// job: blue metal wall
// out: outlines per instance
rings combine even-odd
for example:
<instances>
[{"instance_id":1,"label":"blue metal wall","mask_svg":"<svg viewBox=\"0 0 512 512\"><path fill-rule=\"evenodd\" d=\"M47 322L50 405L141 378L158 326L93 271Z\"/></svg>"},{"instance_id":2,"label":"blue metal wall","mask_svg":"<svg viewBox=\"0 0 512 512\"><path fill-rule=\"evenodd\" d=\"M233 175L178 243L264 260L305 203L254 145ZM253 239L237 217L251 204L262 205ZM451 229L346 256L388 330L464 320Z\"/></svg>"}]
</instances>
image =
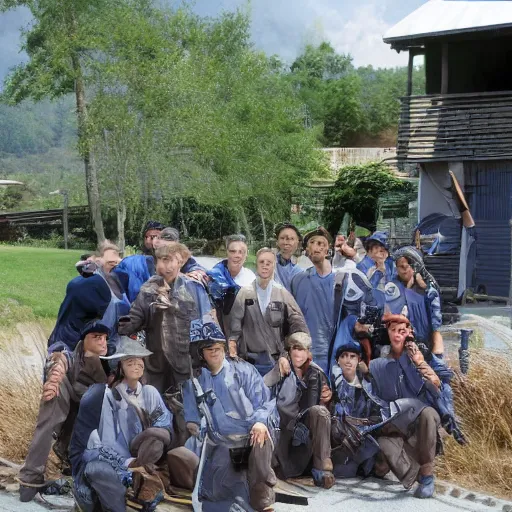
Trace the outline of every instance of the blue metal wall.
<instances>
[{"instance_id":1,"label":"blue metal wall","mask_svg":"<svg viewBox=\"0 0 512 512\"><path fill-rule=\"evenodd\" d=\"M509 221L512 217L512 161L477 161L465 163L465 189L471 212L475 221L477 238L476 245L476 263L471 286L475 291L482 288L486 290L487 294L508 297L509 293L511 266L511 239Z\"/></svg>"}]
</instances>

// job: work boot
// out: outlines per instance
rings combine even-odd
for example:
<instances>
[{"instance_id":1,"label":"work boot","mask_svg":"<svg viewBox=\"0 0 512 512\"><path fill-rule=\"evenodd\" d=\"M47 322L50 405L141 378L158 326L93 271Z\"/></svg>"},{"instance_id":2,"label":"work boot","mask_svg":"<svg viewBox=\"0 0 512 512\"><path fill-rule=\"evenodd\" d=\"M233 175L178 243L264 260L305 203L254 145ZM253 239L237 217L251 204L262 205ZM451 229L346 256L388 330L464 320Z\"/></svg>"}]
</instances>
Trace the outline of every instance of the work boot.
<instances>
[{"instance_id":1,"label":"work boot","mask_svg":"<svg viewBox=\"0 0 512 512\"><path fill-rule=\"evenodd\" d=\"M164 487L160 478L153 469L148 465L143 467L131 468L133 479L132 486L135 500L140 503L149 504L158 503L163 497Z\"/></svg>"},{"instance_id":2,"label":"work boot","mask_svg":"<svg viewBox=\"0 0 512 512\"><path fill-rule=\"evenodd\" d=\"M313 479L315 486L321 487L325 489L330 489L335 483L335 476L331 471L319 470L313 468L312 473Z\"/></svg>"},{"instance_id":3,"label":"work boot","mask_svg":"<svg viewBox=\"0 0 512 512\"><path fill-rule=\"evenodd\" d=\"M39 492L43 489L44 485L37 486L37 484L33 484L29 486L24 485L20 481L20 486L19 490L20 496L20 502L24 502L24 503L32 501Z\"/></svg>"},{"instance_id":4,"label":"work boot","mask_svg":"<svg viewBox=\"0 0 512 512\"><path fill-rule=\"evenodd\" d=\"M414 495L416 498L425 499L433 497L435 488L434 487L434 477L435 476L431 475L426 476L420 476L418 480L420 485L416 489Z\"/></svg>"}]
</instances>

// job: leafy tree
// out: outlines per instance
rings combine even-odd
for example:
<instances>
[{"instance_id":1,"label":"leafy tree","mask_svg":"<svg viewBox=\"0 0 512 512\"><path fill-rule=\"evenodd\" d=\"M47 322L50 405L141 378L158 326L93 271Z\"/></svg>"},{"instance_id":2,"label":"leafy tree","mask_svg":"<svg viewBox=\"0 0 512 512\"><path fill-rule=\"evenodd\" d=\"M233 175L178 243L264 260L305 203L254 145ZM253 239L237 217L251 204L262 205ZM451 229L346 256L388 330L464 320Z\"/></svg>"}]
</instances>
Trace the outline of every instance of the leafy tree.
<instances>
[{"instance_id":1,"label":"leafy tree","mask_svg":"<svg viewBox=\"0 0 512 512\"><path fill-rule=\"evenodd\" d=\"M86 97L86 80L87 60L94 57L96 52L101 50L95 37L95 26L102 17L116 2L109 0L0 0L0 12L23 6L30 10L35 21L31 28L22 33L22 49L29 55L29 61L18 66L6 79L4 97L15 104L27 99L40 100L47 97L54 98L71 93L75 94L78 127L79 149L84 162L89 204L98 241L104 240L104 235L99 190L93 156L91 152Z\"/></svg>"},{"instance_id":2,"label":"leafy tree","mask_svg":"<svg viewBox=\"0 0 512 512\"><path fill-rule=\"evenodd\" d=\"M386 165L379 163L370 163L363 165L347 166L340 169L336 182L325 201L324 218L329 230L334 233L338 230L346 213L350 215L355 223L371 231L375 230L378 212L377 203L380 196L387 192L393 191L412 192L412 185L408 182L400 179L393 174Z\"/></svg>"}]
</instances>

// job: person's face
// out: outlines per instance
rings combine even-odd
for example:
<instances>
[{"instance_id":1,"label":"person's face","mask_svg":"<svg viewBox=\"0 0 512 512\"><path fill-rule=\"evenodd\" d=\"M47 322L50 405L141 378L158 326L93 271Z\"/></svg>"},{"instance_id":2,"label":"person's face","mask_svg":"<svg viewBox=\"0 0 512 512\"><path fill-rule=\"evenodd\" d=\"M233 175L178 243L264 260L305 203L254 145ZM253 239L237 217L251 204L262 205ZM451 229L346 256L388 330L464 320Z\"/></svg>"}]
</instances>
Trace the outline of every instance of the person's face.
<instances>
[{"instance_id":1,"label":"person's face","mask_svg":"<svg viewBox=\"0 0 512 512\"><path fill-rule=\"evenodd\" d=\"M328 241L325 237L321 236L314 236L308 241L307 248L308 255L313 264L321 264L326 258L328 254L329 246Z\"/></svg>"},{"instance_id":2,"label":"person's face","mask_svg":"<svg viewBox=\"0 0 512 512\"><path fill-rule=\"evenodd\" d=\"M388 328L388 333L393 354L401 354L404 348L405 342L407 337L411 331L407 324L403 323L392 323Z\"/></svg>"},{"instance_id":3,"label":"person's face","mask_svg":"<svg viewBox=\"0 0 512 512\"><path fill-rule=\"evenodd\" d=\"M229 270L238 273L244 264L246 260L247 256L247 245L243 242L239 241L235 241L230 243L227 249L227 254L228 266Z\"/></svg>"},{"instance_id":4,"label":"person's face","mask_svg":"<svg viewBox=\"0 0 512 512\"><path fill-rule=\"evenodd\" d=\"M105 251L102 258L104 271L108 273L112 271L113 269L121 260L118 252L110 249Z\"/></svg>"},{"instance_id":5,"label":"person's face","mask_svg":"<svg viewBox=\"0 0 512 512\"><path fill-rule=\"evenodd\" d=\"M293 229L289 228L285 228L279 233L277 241L277 246L281 254L288 259L296 252L298 247L299 241L297 234Z\"/></svg>"},{"instance_id":6,"label":"person's face","mask_svg":"<svg viewBox=\"0 0 512 512\"><path fill-rule=\"evenodd\" d=\"M290 351L290 358L294 367L297 368L301 368L305 364L308 359L309 355L309 351L303 348L293 347Z\"/></svg>"},{"instance_id":7,"label":"person's face","mask_svg":"<svg viewBox=\"0 0 512 512\"><path fill-rule=\"evenodd\" d=\"M222 364L224 360L225 356L225 349L224 344L218 343L203 349L203 356L207 364L210 369L215 369L219 368Z\"/></svg>"},{"instance_id":8,"label":"person's face","mask_svg":"<svg viewBox=\"0 0 512 512\"><path fill-rule=\"evenodd\" d=\"M156 267L156 272L159 276L163 277L166 282L169 283L173 282L177 277L184 262L180 254L176 253L162 258L157 260Z\"/></svg>"},{"instance_id":9,"label":"person's face","mask_svg":"<svg viewBox=\"0 0 512 512\"><path fill-rule=\"evenodd\" d=\"M359 363L360 359L359 355L352 352L345 351L341 354L338 360L338 363L343 372L343 375L351 380L352 380L355 375L358 363Z\"/></svg>"},{"instance_id":10,"label":"person's face","mask_svg":"<svg viewBox=\"0 0 512 512\"><path fill-rule=\"evenodd\" d=\"M402 257L397 260L396 264L397 272L399 279L403 282L408 283L413 276L413 270L411 266L405 257Z\"/></svg>"},{"instance_id":11,"label":"person's face","mask_svg":"<svg viewBox=\"0 0 512 512\"><path fill-rule=\"evenodd\" d=\"M273 276L275 262L275 258L274 254L269 252L261 253L256 262L258 276L263 279L269 279Z\"/></svg>"},{"instance_id":12,"label":"person's face","mask_svg":"<svg viewBox=\"0 0 512 512\"><path fill-rule=\"evenodd\" d=\"M135 357L121 361L121 365L125 378L129 380L139 380L142 376L144 372L144 360L141 358L137 358Z\"/></svg>"},{"instance_id":13,"label":"person's face","mask_svg":"<svg viewBox=\"0 0 512 512\"><path fill-rule=\"evenodd\" d=\"M84 339L84 352L92 354L98 356L105 356L107 353L107 334L103 333L95 333L93 332L86 335Z\"/></svg>"},{"instance_id":14,"label":"person's face","mask_svg":"<svg viewBox=\"0 0 512 512\"><path fill-rule=\"evenodd\" d=\"M381 245L379 244L375 244L369 249L368 254L368 255L372 260L377 261L384 261L389 255L388 251Z\"/></svg>"},{"instance_id":15,"label":"person's face","mask_svg":"<svg viewBox=\"0 0 512 512\"><path fill-rule=\"evenodd\" d=\"M152 249L154 246L154 240L158 238L160 233L160 230L154 229L149 229L145 234L144 240L144 244L147 249Z\"/></svg>"}]
</instances>

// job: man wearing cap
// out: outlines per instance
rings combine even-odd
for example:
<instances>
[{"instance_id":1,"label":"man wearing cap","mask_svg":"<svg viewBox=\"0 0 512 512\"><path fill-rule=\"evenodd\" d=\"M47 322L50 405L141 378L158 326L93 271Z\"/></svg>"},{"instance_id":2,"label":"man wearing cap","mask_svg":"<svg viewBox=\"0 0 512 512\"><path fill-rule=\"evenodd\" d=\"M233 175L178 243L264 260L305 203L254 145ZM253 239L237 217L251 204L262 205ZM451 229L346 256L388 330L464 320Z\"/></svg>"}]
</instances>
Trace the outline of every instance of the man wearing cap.
<instances>
[{"instance_id":1,"label":"man wearing cap","mask_svg":"<svg viewBox=\"0 0 512 512\"><path fill-rule=\"evenodd\" d=\"M216 324L208 320L204 323L199 320L191 325L191 345L196 345L197 351L203 362L203 367L195 385L191 379L184 387L185 417L189 431L196 436L200 435L201 416L205 418L206 427L205 452L201 457L205 462L198 475L198 487L199 499L215 506L207 508L221 512L229 509L231 503L238 497L249 500L254 511L272 511L275 498L273 488L277 481L271 466L273 445L268 425L269 415L276 403L270 399L270 393L256 369L247 362L226 359L226 339ZM248 472L242 471L244 463L248 463Z\"/></svg>"},{"instance_id":2,"label":"man wearing cap","mask_svg":"<svg viewBox=\"0 0 512 512\"><path fill-rule=\"evenodd\" d=\"M386 283L392 280L396 272L393 259L389 256L389 247L387 237L387 233L383 232L375 232L365 240L365 248L367 253L364 259L357 265L357 269L363 272L368 278L374 287L384 293Z\"/></svg>"},{"instance_id":3,"label":"man wearing cap","mask_svg":"<svg viewBox=\"0 0 512 512\"><path fill-rule=\"evenodd\" d=\"M329 346L335 329L334 312L334 295L335 277L330 263L327 258L332 238L326 229L321 226L305 235L303 244L307 255L313 263L312 267L294 276L291 282L291 292L303 313L312 338L312 351L313 359L322 369L324 373L328 372L328 356Z\"/></svg>"},{"instance_id":4,"label":"man wearing cap","mask_svg":"<svg viewBox=\"0 0 512 512\"><path fill-rule=\"evenodd\" d=\"M383 318L389 337L391 349L389 357L373 359L370 363L370 372L372 379L372 389L379 398L387 402L391 402L400 399L412 399L415 413L405 425L391 424L384 427L378 441L381 449L391 469L407 490L418 480L419 485L414 494L419 498L431 498L434 492L434 465L440 421L440 416L433 406L441 388L441 380L426 361L411 337L411 328L409 320L402 315L385 314Z\"/></svg>"},{"instance_id":5,"label":"man wearing cap","mask_svg":"<svg viewBox=\"0 0 512 512\"><path fill-rule=\"evenodd\" d=\"M91 322L82 331L80 341L72 353L63 345L54 347L55 351L48 357L45 368L45 379L40 407L34 434L25 462L20 471L20 502L30 502L44 485L45 466L53 443L53 432L60 436L58 443L60 446L59 455L65 459L69 441L80 399L91 384L107 382L108 365L103 365L99 357L107 354L107 344L108 328L101 323Z\"/></svg>"},{"instance_id":6,"label":"man wearing cap","mask_svg":"<svg viewBox=\"0 0 512 512\"><path fill-rule=\"evenodd\" d=\"M277 246L276 263L274 279L277 283L281 284L286 290L290 291L291 287L291 281L295 275L303 271L303 269L297 265L296 256L297 251L302 239L300 232L293 224L285 222L277 225L275 229L275 233Z\"/></svg>"},{"instance_id":7,"label":"man wearing cap","mask_svg":"<svg viewBox=\"0 0 512 512\"><path fill-rule=\"evenodd\" d=\"M141 249L142 254L148 255L152 255L154 246L154 240L158 238L161 232L166 226L160 222L151 220L145 224L143 231L143 243Z\"/></svg>"},{"instance_id":8,"label":"man wearing cap","mask_svg":"<svg viewBox=\"0 0 512 512\"><path fill-rule=\"evenodd\" d=\"M248 250L245 236L241 234L227 236L226 243L227 258L216 264L212 269L207 272L208 280L207 288L209 293L215 304L218 319L222 329L227 337L230 333L230 313L237 294L240 288L252 284L256 277L253 271L245 267L244 264L247 258Z\"/></svg>"},{"instance_id":9,"label":"man wearing cap","mask_svg":"<svg viewBox=\"0 0 512 512\"><path fill-rule=\"evenodd\" d=\"M179 242L179 233L177 229L170 227L160 229L151 239L152 246L151 251L143 254L138 254L126 257L121 262L114 270L118 276L131 303L134 302L143 284L156 274L156 264L155 251L157 248L167 244ZM181 272L197 280L202 280L206 274L205 270L191 255L183 265Z\"/></svg>"},{"instance_id":10,"label":"man wearing cap","mask_svg":"<svg viewBox=\"0 0 512 512\"><path fill-rule=\"evenodd\" d=\"M131 499L148 511L153 510L163 495L164 486L157 473L157 464L166 460L172 437L172 417L157 390L153 386L140 383L144 372L144 359L152 354L137 341L122 336L116 354L103 358L118 363L114 381L108 387L100 384L92 386L84 396L81 402L70 446L70 453L76 498L81 509L85 512L96 510L95 506L99 503L104 511L121 512L126 510L127 487L132 487ZM187 467L170 467L171 474L180 475ZM189 471L193 471L197 461Z\"/></svg>"},{"instance_id":11,"label":"man wearing cap","mask_svg":"<svg viewBox=\"0 0 512 512\"><path fill-rule=\"evenodd\" d=\"M366 476L371 472L375 461L375 457L379 450L378 444L371 435L359 440L358 429L379 423L389 415L389 408L386 402L379 399L372 391L368 373L368 368L361 358L362 348L359 342L348 336L342 345L337 348L335 355L335 362L331 370L331 382L335 392L335 415L332 426L332 439L334 447L332 456L334 465L334 473L336 477L348 478L353 477L360 472ZM348 321L356 322L354 317L347 317ZM351 435L355 430L357 435Z\"/></svg>"},{"instance_id":12,"label":"man wearing cap","mask_svg":"<svg viewBox=\"0 0 512 512\"><path fill-rule=\"evenodd\" d=\"M270 387L275 395L278 417L276 422L280 429L280 436L274 454L278 464L278 471L285 479L302 475L312 463L312 474L315 485L325 488L331 488L335 482L331 457L330 437L331 433L331 417L327 406L333 394L328 385L328 380L321 368L313 362L310 350L311 346L311 338L307 333L297 332L287 337L286 346L291 372L284 376L279 363L264 378L265 384Z\"/></svg>"}]
</instances>

